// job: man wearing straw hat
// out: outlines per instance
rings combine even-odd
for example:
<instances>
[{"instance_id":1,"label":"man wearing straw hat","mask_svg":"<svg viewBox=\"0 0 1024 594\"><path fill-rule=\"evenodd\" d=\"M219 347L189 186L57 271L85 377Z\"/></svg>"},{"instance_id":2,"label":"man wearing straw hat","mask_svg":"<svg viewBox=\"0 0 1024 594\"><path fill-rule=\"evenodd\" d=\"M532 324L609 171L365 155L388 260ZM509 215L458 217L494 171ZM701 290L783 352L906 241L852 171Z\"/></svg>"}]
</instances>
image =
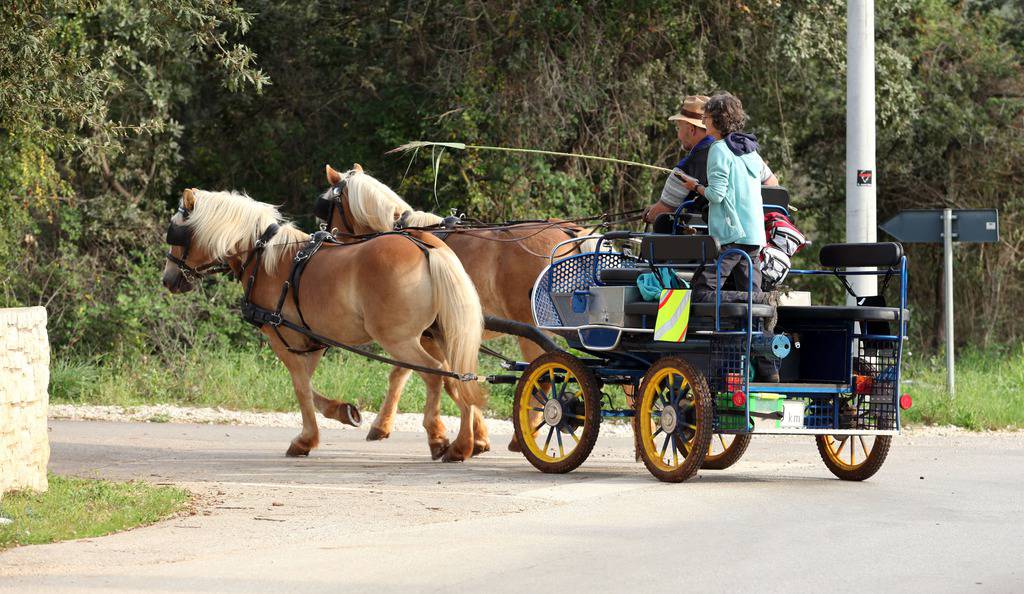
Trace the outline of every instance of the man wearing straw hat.
<instances>
[{"instance_id":1,"label":"man wearing straw hat","mask_svg":"<svg viewBox=\"0 0 1024 594\"><path fill-rule=\"evenodd\" d=\"M691 212L701 212L707 205L707 199L695 191L687 188L679 174L696 180L696 185L706 186L708 182L707 175L708 150L715 139L708 135L703 119L708 96L702 95L692 95L684 98L678 113L668 119L676 125L677 137L687 154L674 168L674 173L668 176L659 201L646 209L644 213L644 221L652 224L661 213L674 213L683 202L694 201L694 205L688 208ZM778 180L766 164L762 173L762 185L778 185Z\"/></svg>"}]
</instances>

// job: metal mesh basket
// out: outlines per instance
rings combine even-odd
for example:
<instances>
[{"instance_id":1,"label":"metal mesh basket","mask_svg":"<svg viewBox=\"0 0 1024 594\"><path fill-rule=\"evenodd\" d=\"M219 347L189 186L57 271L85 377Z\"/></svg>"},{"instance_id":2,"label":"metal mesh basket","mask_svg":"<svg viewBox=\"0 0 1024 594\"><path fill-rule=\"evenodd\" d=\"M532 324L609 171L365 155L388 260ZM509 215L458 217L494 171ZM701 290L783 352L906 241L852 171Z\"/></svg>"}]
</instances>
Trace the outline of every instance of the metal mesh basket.
<instances>
[{"instance_id":1,"label":"metal mesh basket","mask_svg":"<svg viewBox=\"0 0 1024 594\"><path fill-rule=\"evenodd\" d=\"M552 299L552 293L572 295L575 291L586 290L596 284L597 276L600 270L610 268L637 268L637 261L633 258L619 253L600 252L596 253L587 253L559 260L545 270L536 286L536 293L534 299L534 313L538 326L551 327L565 326Z\"/></svg>"},{"instance_id":2,"label":"metal mesh basket","mask_svg":"<svg viewBox=\"0 0 1024 594\"><path fill-rule=\"evenodd\" d=\"M898 375L899 369L898 342L894 340L859 340L857 354L853 364L855 394L842 404L840 411L840 426L868 430L882 430L895 429L898 401Z\"/></svg>"}]
</instances>

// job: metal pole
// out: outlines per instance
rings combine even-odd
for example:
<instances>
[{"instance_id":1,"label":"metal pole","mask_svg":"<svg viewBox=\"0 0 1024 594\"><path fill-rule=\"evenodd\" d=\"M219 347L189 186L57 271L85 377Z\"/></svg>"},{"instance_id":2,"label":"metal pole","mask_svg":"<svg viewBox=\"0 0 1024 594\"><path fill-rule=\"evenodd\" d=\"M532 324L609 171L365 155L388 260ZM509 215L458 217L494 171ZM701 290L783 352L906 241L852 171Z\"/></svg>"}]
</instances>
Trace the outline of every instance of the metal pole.
<instances>
[{"instance_id":1,"label":"metal pole","mask_svg":"<svg viewBox=\"0 0 1024 594\"><path fill-rule=\"evenodd\" d=\"M953 272L953 242L952 223L953 217L951 209L944 209L943 214L944 271L945 313L947 382L947 390L951 399L955 395L954 372L954 355Z\"/></svg>"},{"instance_id":2,"label":"metal pole","mask_svg":"<svg viewBox=\"0 0 1024 594\"><path fill-rule=\"evenodd\" d=\"M853 243L877 241L876 202L875 108L874 11L874 0L849 0L847 14L847 103L846 126L846 241ZM859 295L877 295L877 277L869 275L855 275L849 279L854 290Z\"/></svg>"}]
</instances>

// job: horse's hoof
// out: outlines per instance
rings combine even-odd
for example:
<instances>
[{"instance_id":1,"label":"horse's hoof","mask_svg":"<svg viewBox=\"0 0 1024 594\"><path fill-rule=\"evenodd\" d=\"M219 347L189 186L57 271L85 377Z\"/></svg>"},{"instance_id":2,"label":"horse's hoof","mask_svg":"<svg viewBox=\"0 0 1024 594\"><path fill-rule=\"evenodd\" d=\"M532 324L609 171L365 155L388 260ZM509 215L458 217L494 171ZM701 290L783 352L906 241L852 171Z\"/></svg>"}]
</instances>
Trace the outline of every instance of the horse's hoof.
<instances>
[{"instance_id":1,"label":"horse's hoof","mask_svg":"<svg viewBox=\"0 0 1024 594\"><path fill-rule=\"evenodd\" d=\"M443 456L447 451L450 445L449 440L445 439L441 441L429 444L431 455L432 460L437 460Z\"/></svg>"},{"instance_id":2,"label":"horse's hoof","mask_svg":"<svg viewBox=\"0 0 1024 594\"><path fill-rule=\"evenodd\" d=\"M299 446L292 442L286 453L286 457L294 457L309 456L310 448Z\"/></svg>"},{"instance_id":3,"label":"horse's hoof","mask_svg":"<svg viewBox=\"0 0 1024 594\"><path fill-rule=\"evenodd\" d=\"M366 441L375 441L384 439L389 438L390 432L386 432L376 427L371 427L366 437Z\"/></svg>"},{"instance_id":4,"label":"horse's hoof","mask_svg":"<svg viewBox=\"0 0 1024 594\"><path fill-rule=\"evenodd\" d=\"M490 451L490 446L488 442L475 442L472 456L476 456L483 453Z\"/></svg>"},{"instance_id":5,"label":"horse's hoof","mask_svg":"<svg viewBox=\"0 0 1024 594\"><path fill-rule=\"evenodd\" d=\"M517 438L514 434L507 447L508 450L514 452L521 452L522 450Z\"/></svg>"},{"instance_id":6,"label":"horse's hoof","mask_svg":"<svg viewBox=\"0 0 1024 594\"><path fill-rule=\"evenodd\" d=\"M466 456L463 454L459 454L454 451L454 448L449 447L441 458L441 461L445 463L450 463L463 462L466 460Z\"/></svg>"},{"instance_id":7,"label":"horse's hoof","mask_svg":"<svg viewBox=\"0 0 1024 594\"><path fill-rule=\"evenodd\" d=\"M360 427L362 420L360 410L350 403L342 403L338 408L336 420L345 424L355 427Z\"/></svg>"}]
</instances>

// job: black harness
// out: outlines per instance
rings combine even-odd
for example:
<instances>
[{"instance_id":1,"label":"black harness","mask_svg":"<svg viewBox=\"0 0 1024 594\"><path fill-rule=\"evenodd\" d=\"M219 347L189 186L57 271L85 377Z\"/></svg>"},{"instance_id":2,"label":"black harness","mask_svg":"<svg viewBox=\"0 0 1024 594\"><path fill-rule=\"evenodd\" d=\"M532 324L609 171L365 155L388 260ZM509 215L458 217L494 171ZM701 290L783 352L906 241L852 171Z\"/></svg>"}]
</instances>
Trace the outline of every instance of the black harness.
<instances>
[{"instance_id":1,"label":"black harness","mask_svg":"<svg viewBox=\"0 0 1024 594\"><path fill-rule=\"evenodd\" d=\"M256 281L260 267L257 259L280 229L279 225L274 223L264 230L250 251L237 276L238 280L245 274L245 270L251 268L241 304L243 319L260 329L269 324L290 353L306 354L319 351L332 347L340 348L377 361L426 373L448 377L463 381L477 381L476 374L460 374L395 360L342 343L316 333L307 324L302 313L299 298L299 285L302 274L309 262L325 243L333 245L352 245L365 242L384 235L399 235L406 238L419 248L428 259L431 246L406 231L395 231L359 236L354 243L342 243L337 241L330 232L322 230L313 234L306 245L296 253L288 279L283 285L276 307L272 310L261 307L251 301L251 293ZM166 258L177 266L190 282L219 272L231 272L231 268L221 259L193 268L186 262L192 238L192 229L187 225L178 225L172 221L168 228L166 239L169 245L183 247L183 256L179 258L168 252ZM299 349L293 348L279 331L282 326L308 338L307 348ZM290 290L300 321L300 325L283 317L282 310ZM181 205L178 211L185 221L189 218L190 212Z\"/></svg>"},{"instance_id":2,"label":"black harness","mask_svg":"<svg viewBox=\"0 0 1024 594\"><path fill-rule=\"evenodd\" d=\"M329 348L327 344L314 340L302 349L293 348L278 329L283 325L297 331L308 337L312 330L304 319L299 300L299 282L307 264L325 242L338 244L331 234L325 231L318 231L311 236L309 242L297 252L293 260L288 280L283 283L280 295L275 310L262 308L251 301L251 293L257 278L260 267L258 263L253 266L244 293L241 306L243 319L259 329L269 324L289 352L301 354L323 350ZM280 228L274 223L262 234L243 269L247 268L256 254L264 249L267 243ZM302 326L296 325L286 320L281 313L289 291L292 293L293 301Z\"/></svg>"},{"instance_id":3,"label":"black harness","mask_svg":"<svg viewBox=\"0 0 1024 594\"><path fill-rule=\"evenodd\" d=\"M477 381L476 374L460 374L396 360L342 343L314 332L304 320L299 301L299 282L306 265L325 243L333 245L355 245L337 241L329 231L320 231L313 234L306 246L299 250L294 258L288 280L284 283L275 309L271 310L258 306L249 299L259 268L258 263L254 264L245 291L242 304L242 318L260 329L269 324L290 353L306 354L334 347L343 349L377 361L426 373L457 379L461 381ZM430 246L418 238L406 232L394 231L359 237L355 244L385 235L399 235L413 242L429 260ZM292 348L279 330L283 326L308 338L307 348L299 349ZM293 301L301 323L297 324L282 316L282 308L290 290L292 294ZM247 261L247 266L253 259L255 253L265 248L267 242L277 231L277 225L273 225L264 232Z\"/></svg>"}]
</instances>

